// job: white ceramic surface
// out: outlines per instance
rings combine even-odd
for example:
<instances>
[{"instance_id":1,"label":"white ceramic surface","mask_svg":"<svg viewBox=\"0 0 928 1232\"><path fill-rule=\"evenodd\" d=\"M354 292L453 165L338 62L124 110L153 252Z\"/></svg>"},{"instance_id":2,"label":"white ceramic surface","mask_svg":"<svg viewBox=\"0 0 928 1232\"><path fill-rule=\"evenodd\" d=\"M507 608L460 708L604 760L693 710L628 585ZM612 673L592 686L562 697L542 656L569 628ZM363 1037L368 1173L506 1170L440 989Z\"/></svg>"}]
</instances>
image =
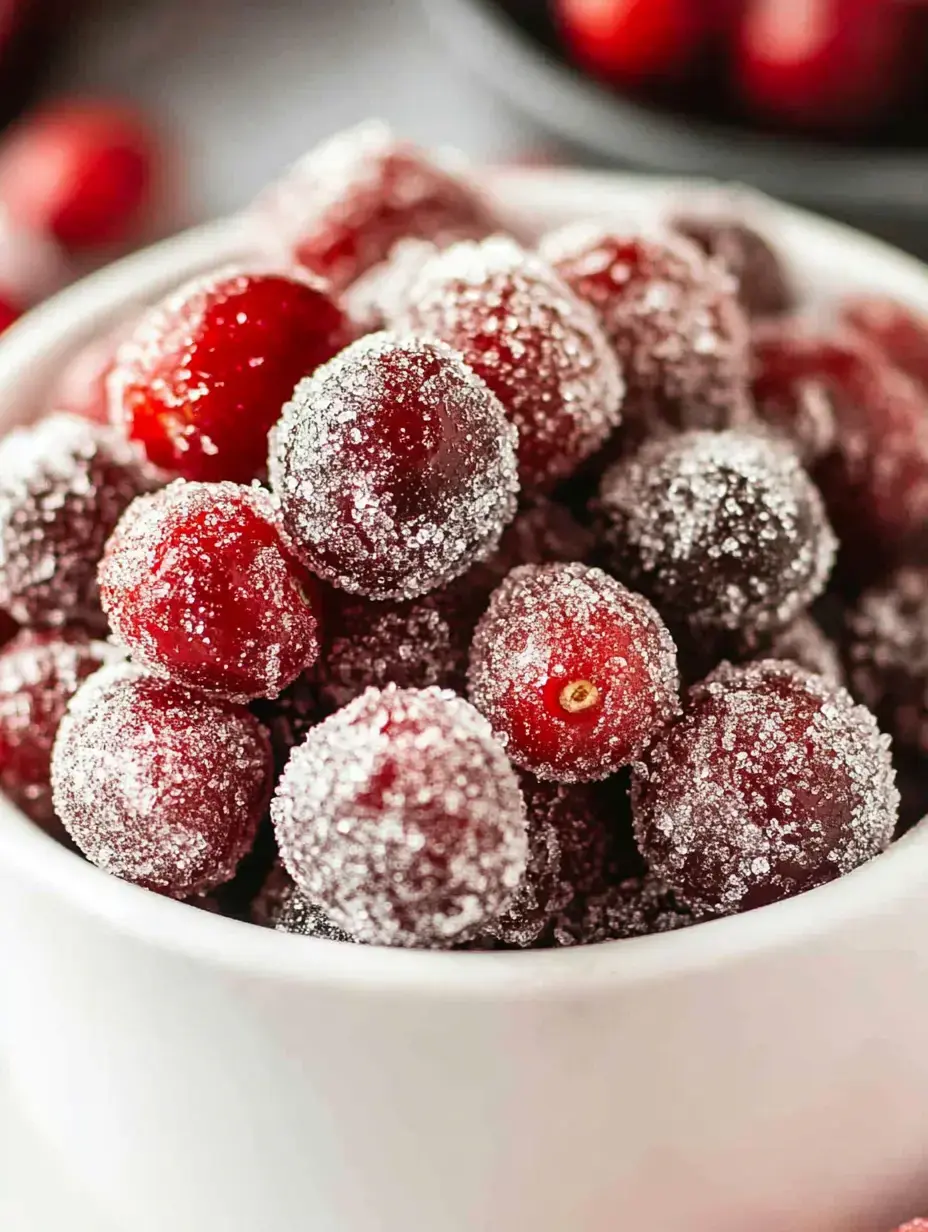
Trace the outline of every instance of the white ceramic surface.
<instances>
[{"instance_id":1,"label":"white ceramic surface","mask_svg":"<svg viewBox=\"0 0 928 1232\"><path fill-rule=\"evenodd\" d=\"M928 1198L928 831L920 830L855 874L785 904L675 934L564 952L453 954L368 949L278 935L165 901L99 873L36 831L8 805L0 803L0 1030L17 1099L56 1154L126 1232L680 1232L882 1232ZM59 356L134 300L242 250L241 232L220 223L139 255L78 286L39 310L0 341L0 423L34 415ZM870 286L928 308L928 271L882 245L795 211L765 205L765 223L788 252L801 283L814 295ZM533 229L579 214L656 215L680 185L584 174L519 172L495 179L495 191L521 227Z\"/></svg>"}]
</instances>

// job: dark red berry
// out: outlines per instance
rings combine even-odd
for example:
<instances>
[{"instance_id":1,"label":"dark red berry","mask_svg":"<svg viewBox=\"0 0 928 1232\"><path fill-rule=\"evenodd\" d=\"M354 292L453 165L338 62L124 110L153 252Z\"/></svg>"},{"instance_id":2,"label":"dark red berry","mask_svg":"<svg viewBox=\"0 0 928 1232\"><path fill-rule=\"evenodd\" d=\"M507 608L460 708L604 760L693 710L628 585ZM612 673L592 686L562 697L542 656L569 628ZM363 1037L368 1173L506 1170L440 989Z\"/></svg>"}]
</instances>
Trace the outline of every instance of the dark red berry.
<instances>
[{"instance_id":1,"label":"dark red berry","mask_svg":"<svg viewBox=\"0 0 928 1232\"><path fill-rule=\"evenodd\" d=\"M484 719L463 699L441 689L402 690L390 685L383 691L372 689L310 731L304 743L295 750L275 792L272 814L284 863L305 896L359 941L377 944L447 946L474 935L501 912L524 874L528 852L524 805L515 775Z\"/></svg>"},{"instance_id":2,"label":"dark red berry","mask_svg":"<svg viewBox=\"0 0 928 1232\"><path fill-rule=\"evenodd\" d=\"M701 5L690 0L556 0L554 11L562 36L573 59L585 69L617 85L635 87L678 77L698 56L708 26Z\"/></svg>"},{"instance_id":3,"label":"dark red berry","mask_svg":"<svg viewBox=\"0 0 928 1232\"><path fill-rule=\"evenodd\" d=\"M593 893L577 895L555 918L548 933L543 939L544 944L561 947L594 944L673 931L695 924L698 920L676 898L671 890L652 876L641 876L613 883Z\"/></svg>"},{"instance_id":4,"label":"dark red berry","mask_svg":"<svg viewBox=\"0 0 928 1232\"><path fill-rule=\"evenodd\" d=\"M888 737L880 735L875 719L842 689L791 664L769 660L736 669L726 664L689 694L683 715L648 753L635 778L633 801L636 833L641 851L654 873L697 912L728 913L742 911L799 893L846 873L881 851L892 838L899 808Z\"/></svg>"},{"instance_id":5,"label":"dark red berry","mask_svg":"<svg viewBox=\"0 0 928 1232\"><path fill-rule=\"evenodd\" d=\"M55 811L78 846L94 864L120 877L179 899L206 892L230 880L240 860L251 847L272 786L271 751L264 731L245 707L192 693L146 675L132 664L116 664L99 670L77 691L59 728L51 763Z\"/></svg>"},{"instance_id":6,"label":"dark red berry","mask_svg":"<svg viewBox=\"0 0 928 1232\"><path fill-rule=\"evenodd\" d=\"M19 622L29 625L100 624L96 574L105 543L126 507L136 496L157 486L157 477L143 465L134 450L113 429L65 414L55 414L28 428L13 430L0 443L0 601Z\"/></svg>"},{"instance_id":7,"label":"dark red berry","mask_svg":"<svg viewBox=\"0 0 928 1232\"><path fill-rule=\"evenodd\" d=\"M19 318L22 313L22 308L13 302L12 299L4 295L0 295L0 334L7 329Z\"/></svg>"},{"instance_id":8,"label":"dark red berry","mask_svg":"<svg viewBox=\"0 0 928 1232\"><path fill-rule=\"evenodd\" d=\"M356 940L332 922L320 908L309 902L299 890L282 864L278 863L273 868L252 907L251 917L254 923L280 931L307 937L350 943Z\"/></svg>"},{"instance_id":9,"label":"dark red berry","mask_svg":"<svg viewBox=\"0 0 928 1232\"><path fill-rule=\"evenodd\" d=\"M841 307L841 315L844 322L868 339L885 357L889 363L907 373L928 390L928 316L889 297L872 295L855 297L845 300Z\"/></svg>"},{"instance_id":10,"label":"dark red berry","mask_svg":"<svg viewBox=\"0 0 928 1232\"><path fill-rule=\"evenodd\" d=\"M319 648L316 609L309 577L290 552L277 523L270 497L263 490L230 484L197 484L178 479L159 493L134 502L112 536L99 570L101 598L115 634L128 648L134 660L148 670L191 689L202 689L241 700L259 696L273 697L315 661Z\"/></svg>"},{"instance_id":11,"label":"dark red berry","mask_svg":"<svg viewBox=\"0 0 928 1232\"><path fill-rule=\"evenodd\" d=\"M837 685L845 685L845 676L838 647L809 615L803 615L774 637L764 652L764 658L790 661L809 671L822 676L827 680Z\"/></svg>"},{"instance_id":12,"label":"dark red berry","mask_svg":"<svg viewBox=\"0 0 928 1232\"><path fill-rule=\"evenodd\" d=\"M505 746L512 761L541 778L573 782L603 779L634 759L677 708L678 678L674 645L660 617L643 597L633 593L599 570L578 564L523 566L513 571L495 594L473 637L469 674L470 695Z\"/></svg>"},{"instance_id":13,"label":"dark red berry","mask_svg":"<svg viewBox=\"0 0 928 1232\"><path fill-rule=\"evenodd\" d=\"M144 449L152 463L192 480L248 482L267 467L268 434L299 380L336 354L353 337L349 321L323 284L306 276L226 270L188 283L142 317L130 338L120 346L109 382L111 414Z\"/></svg>"},{"instance_id":14,"label":"dark red berry","mask_svg":"<svg viewBox=\"0 0 928 1232\"><path fill-rule=\"evenodd\" d=\"M561 876L561 848L557 832L549 819L543 815L527 819L528 853L526 868L521 880L508 901L504 911L486 925L482 937L490 938L510 947L525 948L533 944L549 924L552 919L573 897L573 889Z\"/></svg>"},{"instance_id":15,"label":"dark red berry","mask_svg":"<svg viewBox=\"0 0 928 1232\"><path fill-rule=\"evenodd\" d=\"M415 332L437 337L461 353L468 364L497 395L519 433L518 451L521 483L526 489L548 486L568 475L603 443L619 422L623 386L618 363L590 306L580 301L547 265L506 237L494 236L481 242L456 244L427 263L409 295L409 306L396 323Z\"/></svg>"},{"instance_id":16,"label":"dark red berry","mask_svg":"<svg viewBox=\"0 0 928 1232\"><path fill-rule=\"evenodd\" d=\"M698 245L705 254L722 263L737 282L739 301L750 318L761 318L782 314L793 307L795 299L787 272L779 254L770 242L738 213L736 199L729 213L722 207L714 213L680 213L673 220L673 229Z\"/></svg>"},{"instance_id":17,"label":"dark red berry","mask_svg":"<svg viewBox=\"0 0 928 1232\"><path fill-rule=\"evenodd\" d=\"M302 742L310 728L325 717L327 710L321 697L319 688L310 673L299 676L274 698L257 698L250 704L250 709L259 719L269 734L277 773L282 772L292 749Z\"/></svg>"},{"instance_id":18,"label":"dark red berry","mask_svg":"<svg viewBox=\"0 0 928 1232\"><path fill-rule=\"evenodd\" d=\"M516 434L496 397L450 348L439 342L380 333L361 338L298 387L273 435L270 474L285 526L304 562L318 575L344 589L378 599L413 598L452 580L477 559L494 551L504 526L514 514L517 483L515 454Z\"/></svg>"}]
</instances>

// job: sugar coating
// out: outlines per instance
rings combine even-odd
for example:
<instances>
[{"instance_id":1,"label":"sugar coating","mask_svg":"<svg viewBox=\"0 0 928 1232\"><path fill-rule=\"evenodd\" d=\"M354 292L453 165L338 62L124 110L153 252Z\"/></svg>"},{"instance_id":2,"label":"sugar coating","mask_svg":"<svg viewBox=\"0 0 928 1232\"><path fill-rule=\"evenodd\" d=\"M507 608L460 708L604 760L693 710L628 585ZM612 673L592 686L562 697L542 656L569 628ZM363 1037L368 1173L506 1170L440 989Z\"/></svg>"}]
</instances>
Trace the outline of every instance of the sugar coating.
<instances>
[{"instance_id":1,"label":"sugar coating","mask_svg":"<svg viewBox=\"0 0 928 1232\"><path fill-rule=\"evenodd\" d=\"M303 936L343 942L352 942L356 940L332 922L321 909L307 900L300 892L282 864L278 862L269 875L252 909L252 920L261 926Z\"/></svg>"},{"instance_id":2,"label":"sugar coating","mask_svg":"<svg viewBox=\"0 0 928 1232\"><path fill-rule=\"evenodd\" d=\"M671 890L651 875L629 878L591 893L577 895L554 920L549 931L543 939L543 944L561 947L593 944L674 931L697 923L696 917L676 900Z\"/></svg>"},{"instance_id":3,"label":"sugar coating","mask_svg":"<svg viewBox=\"0 0 928 1232\"><path fill-rule=\"evenodd\" d=\"M294 751L275 792L271 810L283 861L303 893L359 941L386 945L442 947L476 934L503 909L524 875L528 851L524 805L516 777L485 720L463 698L439 689L405 690L394 687L371 689L310 731L304 743Z\"/></svg>"},{"instance_id":4,"label":"sugar coating","mask_svg":"<svg viewBox=\"0 0 928 1232\"><path fill-rule=\"evenodd\" d=\"M679 428L732 426L752 418L746 393L749 370L749 334L746 317L737 301L737 281L721 262L707 256L682 235L662 231L649 235L627 234L604 223L582 221L564 226L543 238L539 250L577 294L596 309L610 341L623 364L628 390L626 414Z\"/></svg>"},{"instance_id":5,"label":"sugar coating","mask_svg":"<svg viewBox=\"0 0 928 1232\"><path fill-rule=\"evenodd\" d=\"M427 262L408 294L408 309L394 322L398 327L440 338L458 350L498 396L518 431L521 482L525 488L548 485L568 475L603 443L620 421L624 387L620 367L593 310L576 296L545 262L502 235L454 245Z\"/></svg>"},{"instance_id":6,"label":"sugar coating","mask_svg":"<svg viewBox=\"0 0 928 1232\"><path fill-rule=\"evenodd\" d=\"M385 260L368 270L347 288L341 299L362 334L384 330L407 309L413 288L427 262L440 250L434 242L410 236L400 240L393 246Z\"/></svg>"},{"instance_id":7,"label":"sugar coating","mask_svg":"<svg viewBox=\"0 0 928 1232\"><path fill-rule=\"evenodd\" d=\"M695 431L646 443L635 455L616 464L603 478L599 500L607 565L630 585L646 593L675 630L685 628L695 641L724 632L749 645L761 634L783 630L822 592L833 564L837 544L818 492L790 448L761 434L737 430L719 432Z\"/></svg>"},{"instance_id":8,"label":"sugar coating","mask_svg":"<svg viewBox=\"0 0 928 1232\"><path fill-rule=\"evenodd\" d=\"M314 674L314 671L300 675L274 698L256 698L249 706L269 735L274 756L275 767L278 773L282 770L293 748L301 743L309 729L326 716L326 711Z\"/></svg>"},{"instance_id":9,"label":"sugar coating","mask_svg":"<svg viewBox=\"0 0 928 1232\"><path fill-rule=\"evenodd\" d=\"M600 570L577 563L516 567L493 595L472 642L468 677L469 697L490 722L513 762L541 778L570 782L603 779L636 758L657 730L676 712L679 683L674 642L657 613L644 597L632 592ZM598 690L598 700L587 721L573 721L551 698L576 679L589 682Z\"/></svg>"},{"instance_id":10,"label":"sugar coating","mask_svg":"<svg viewBox=\"0 0 928 1232\"><path fill-rule=\"evenodd\" d=\"M124 510L135 497L158 486L158 475L142 463L138 454L114 429L67 414L55 413L31 427L15 429L0 440L0 604L23 624L58 627L67 623L100 623L96 573L104 545Z\"/></svg>"},{"instance_id":11,"label":"sugar coating","mask_svg":"<svg viewBox=\"0 0 928 1232\"><path fill-rule=\"evenodd\" d=\"M545 816L528 819L528 857L525 872L502 913L486 925L484 935L512 947L523 948L530 946L542 933L556 913L561 910L573 896L573 889L561 876L561 847L557 831L551 821Z\"/></svg>"},{"instance_id":12,"label":"sugar coating","mask_svg":"<svg viewBox=\"0 0 928 1232\"><path fill-rule=\"evenodd\" d=\"M271 439L270 480L287 530L307 566L338 587L377 599L413 598L453 580L475 560L491 554L517 506L516 429L508 422L498 400L452 349L439 342L380 333L363 337L298 385Z\"/></svg>"},{"instance_id":13,"label":"sugar coating","mask_svg":"<svg viewBox=\"0 0 928 1232\"><path fill-rule=\"evenodd\" d=\"M75 842L91 862L111 874L180 899L206 892L228 881L252 843L270 792L272 767L268 739L256 720L243 707L197 695L154 679L129 662L103 666L77 690L59 727L52 758L52 785L55 811Z\"/></svg>"},{"instance_id":14,"label":"sugar coating","mask_svg":"<svg viewBox=\"0 0 928 1232\"><path fill-rule=\"evenodd\" d=\"M793 895L848 872L883 850L892 839L899 807L889 736L881 735L873 715L842 689L793 664L769 660L736 668L726 663L689 694L683 717L652 747L643 763L634 768L633 801L636 838L653 872L696 912L733 913Z\"/></svg>"},{"instance_id":15,"label":"sugar coating","mask_svg":"<svg viewBox=\"0 0 928 1232\"><path fill-rule=\"evenodd\" d=\"M784 630L776 635L766 649L762 657L793 662L837 685L845 685L845 674L837 644L827 636L813 618L803 614Z\"/></svg>"}]
</instances>

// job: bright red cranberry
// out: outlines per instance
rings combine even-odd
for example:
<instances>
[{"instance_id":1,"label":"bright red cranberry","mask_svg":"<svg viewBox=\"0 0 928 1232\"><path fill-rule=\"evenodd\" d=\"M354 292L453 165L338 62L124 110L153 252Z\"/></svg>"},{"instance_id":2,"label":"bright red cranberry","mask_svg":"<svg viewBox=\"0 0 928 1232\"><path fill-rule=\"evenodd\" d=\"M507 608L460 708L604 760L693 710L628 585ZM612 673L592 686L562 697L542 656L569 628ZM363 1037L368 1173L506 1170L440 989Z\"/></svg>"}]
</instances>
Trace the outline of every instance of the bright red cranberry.
<instances>
[{"instance_id":1,"label":"bright red cranberry","mask_svg":"<svg viewBox=\"0 0 928 1232\"><path fill-rule=\"evenodd\" d=\"M577 63L595 74L620 85L634 87L654 81L677 77L693 62L700 50L707 29L700 4L689 0L556 0L555 16L568 49Z\"/></svg>"},{"instance_id":2,"label":"bright red cranberry","mask_svg":"<svg viewBox=\"0 0 928 1232\"><path fill-rule=\"evenodd\" d=\"M379 599L413 598L452 580L478 558L493 552L504 525L514 516L516 483L515 432L496 397L450 348L439 342L381 334L363 337L298 387L273 435L269 473L286 528L306 565L321 577L346 590Z\"/></svg>"},{"instance_id":3,"label":"bright red cranberry","mask_svg":"<svg viewBox=\"0 0 928 1232\"><path fill-rule=\"evenodd\" d=\"M28 625L100 624L96 574L104 545L124 510L136 496L157 486L156 477L143 466L134 451L113 429L64 414L52 415L32 427L14 430L0 442L0 601L18 621Z\"/></svg>"},{"instance_id":4,"label":"bright red cranberry","mask_svg":"<svg viewBox=\"0 0 928 1232\"><path fill-rule=\"evenodd\" d=\"M636 758L677 706L678 677L674 644L661 619L648 602L599 570L576 563L518 567L494 594L488 610L477 627L471 651L469 676L470 696L502 740L513 763L544 779L583 781L603 779Z\"/></svg>"},{"instance_id":5,"label":"bright red cranberry","mask_svg":"<svg viewBox=\"0 0 928 1232\"><path fill-rule=\"evenodd\" d=\"M555 918L543 941L547 945L559 947L594 944L678 930L698 922L693 914L679 901L668 887L652 876L644 875L623 880L606 886L593 893L578 895Z\"/></svg>"},{"instance_id":6,"label":"bright red cranberry","mask_svg":"<svg viewBox=\"0 0 928 1232\"><path fill-rule=\"evenodd\" d=\"M327 279L338 290L344 289L370 268L385 260L396 242L408 236L444 244L455 239L486 235L497 228L479 193L462 178L411 143L398 140L384 124L369 122L330 138L304 156L284 178L264 193L254 208L256 225L265 232L269 246L283 245L299 263Z\"/></svg>"},{"instance_id":7,"label":"bright red cranberry","mask_svg":"<svg viewBox=\"0 0 928 1232\"><path fill-rule=\"evenodd\" d=\"M298 381L341 350L352 337L348 319L323 285L307 278L281 274L227 271L188 283L142 317L131 338L120 347L109 383L111 413L144 448L152 463L190 479L246 482L263 472L267 462L268 434Z\"/></svg>"},{"instance_id":8,"label":"bright red cranberry","mask_svg":"<svg viewBox=\"0 0 928 1232\"><path fill-rule=\"evenodd\" d=\"M83 681L105 663L121 657L115 648L72 630L62 633L22 631L0 653L0 787L38 825L56 835L64 833L54 814L50 778L50 767L53 742L68 702Z\"/></svg>"},{"instance_id":9,"label":"bright red cranberry","mask_svg":"<svg viewBox=\"0 0 928 1232\"><path fill-rule=\"evenodd\" d=\"M705 256L693 243L671 232L659 239L617 231L601 223L574 223L544 237L540 250L575 292L595 308L622 363L627 386L625 419L641 418L652 425L723 427L750 418L747 388L749 369L749 334L746 318L737 298L737 282L721 263Z\"/></svg>"},{"instance_id":10,"label":"bright red cranberry","mask_svg":"<svg viewBox=\"0 0 928 1232\"><path fill-rule=\"evenodd\" d=\"M842 319L879 349L890 363L908 374L928 390L928 316L888 297L874 296L862 296L845 300L841 307Z\"/></svg>"},{"instance_id":11,"label":"bright red cranberry","mask_svg":"<svg viewBox=\"0 0 928 1232\"><path fill-rule=\"evenodd\" d=\"M734 913L788 897L840 876L880 852L892 839L900 800L894 782L889 737L880 734L874 717L842 689L789 663L766 661L738 668L726 664L690 692L682 717L647 754L643 770L635 776L633 800L636 832L641 851L654 873L697 912Z\"/></svg>"},{"instance_id":12,"label":"bright red cranberry","mask_svg":"<svg viewBox=\"0 0 928 1232\"><path fill-rule=\"evenodd\" d=\"M548 486L568 475L602 444L619 422L623 387L618 363L591 308L577 298L547 265L506 237L494 236L481 242L456 244L426 264L411 293L408 311L400 317L399 324L415 332L437 337L462 354L468 364L496 394L519 431L519 475L524 488Z\"/></svg>"},{"instance_id":13,"label":"bright red cranberry","mask_svg":"<svg viewBox=\"0 0 928 1232\"><path fill-rule=\"evenodd\" d=\"M440 250L435 243L413 237L408 237L396 242L386 259L366 272L345 291L343 300L350 315L361 333L375 332L386 328L408 310L412 291L425 266Z\"/></svg>"},{"instance_id":14,"label":"bright red cranberry","mask_svg":"<svg viewBox=\"0 0 928 1232\"><path fill-rule=\"evenodd\" d=\"M750 318L761 318L783 314L793 307L795 299L788 275L780 256L770 241L735 212L721 210L713 213L680 213L673 219L672 228L697 245L708 256L722 263L737 282L739 301Z\"/></svg>"},{"instance_id":15,"label":"bright red cranberry","mask_svg":"<svg viewBox=\"0 0 928 1232\"><path fill-rule=\"evenodd\" d=\"M134 660L152 672L184 686L243 700L260 696L273 698L314 661L320 648L311 580L292 556L276 522L271 500L263 490L230 484L193 484L179 479L160 492L133 503L109 541L99 572L101 598L114 633L128 648Z\"/></svg>"},{"instance_id":16,"label":"bright red cranberry","mask_svg":"<svg viewBox=\"0 0 928 1232\"><path fill-rule=\"evenodd\" d=\"M822 592L833 562L836 544L818 493L790 448L759 434L733 430L717 433L698 431L648 442L640 451L612 468L603 479L599 500L606 565L627 584L647 595L685 644L707 652L762 644L764 638L788 626Z\"/></svg>"},{"instance_id":17,"label":"bright red cranberry","mask_svg":"<svg viewBox=\"0 0 928 1232\"><path fill-rule=\"evenodd\" d=\"M48 401L51 408L101 423L109 422L109 400L107 386L109 375L114 366L119 346L130 336L135 326L135 320L120 324L101 336L94 338L67 361L53 387Z\"/></svg>"},{"instance_id":18,"label":"bright red cranberry","mask_svg":"<svg viewBox=\"0 0 928 1232\"><path fill-rule=\"evenodd\" d=\"M127 104L86 100L57 102L23 119L0 150L0 196L14 221L28 230L53 234L65 246L73 249L126 240L133 234L150 199L160 158L158 142L147 119Z\"/></svg>"},{"instance_id":19,"label":"bright red cranberry","mask_svg":"<svg viewBox=\"0 0 928 1232\"><path fill-rule=\"evenodd\" d=\"M272 815L284 863L304 895L359 941L378 944L446 946L476 934L503 909L524 874L528 849L524 804L515 775L485 720L464 699L439 689L405 690L390 687L370 690L313 729L292 755L272 801Z\"/></svg>"},{"instance_id":20,"label":"bright red cranberry","mask_svg":"<svg viewBox=\"0 0 928 1232\"><path fill-rule=\"evenodd\" d=\"M76 693L59 728L51 762L55 810L74 841L91 862L120 877L179 899L206 892L229 881L253 841L273 783L271 752L264 730L247 709L224 700L198 695L147 675L130 663L106 666L87 680Z\"/></svg>"}]
</instances>

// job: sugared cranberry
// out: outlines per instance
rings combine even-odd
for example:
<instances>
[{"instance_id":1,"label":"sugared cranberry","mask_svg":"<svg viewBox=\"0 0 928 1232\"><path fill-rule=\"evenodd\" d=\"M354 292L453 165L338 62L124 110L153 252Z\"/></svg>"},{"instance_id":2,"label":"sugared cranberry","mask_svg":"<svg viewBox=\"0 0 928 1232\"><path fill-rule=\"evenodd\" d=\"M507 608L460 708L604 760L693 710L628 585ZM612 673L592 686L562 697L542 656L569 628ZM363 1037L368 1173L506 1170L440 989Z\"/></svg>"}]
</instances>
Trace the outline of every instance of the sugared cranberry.
<instances>
[{"instance_id":1,"label":"sugared cranberry","mask_svg":"<svg viewBox=\"0 0 928 1232\"><path fill-rule=\"evenodd\" d=\"M555 0L555 16L569 51L578 64L595 74L619 85L634 87L678 76L688 67L699 52L707 27L702 5L691 0L582 0Z\"/></svg>"},{"instance_id":2,"label":"sugared cranberry","mask_svg":"<svg viewBox=\"0 0 928 1232\"><path fill-rule=\"evenodd\" d=\"M253 922L265 927L302 936L342 942L354 942L354 938L331 921L320 908L309 902L299 890L282 864L278 863L272 870L253 905L251 916Z\"/></svg>"},{"instance_id":3,"label":"sugared cranberry","mask_svg":"<svg viewBox=\"0 0 928 1232\"><path fill-rule=\"evenodd\" d=\"M770 660L735 669L727 664L690 692L682 718L652 747L635 779L633 802L638 843L654 874L698 912L734 913L797 894L846 873L882 850L891 839L899 810L888 737L880 734L874 717L843 690L791 664Z\"/></svg>"},{"instance_id":4,"label":"sugared cranberry","mask_svg":"<svg viewBox=\"0 0 928 1232\"><path fill-rule=\"evenodd\" d=\"M737 298L737 282L719 261L707 257L687 239L671 232L658 238L629 234L597 223L578 223L552 233L543 239L540 250L577 294L595 308L622 363L627 386L626 419L640 418L653 425L665 423L675 427L721 427L744 421L750 416L747 388L749 368L748 323Z\"/></svg>"},{"instance_id":5,"label":"sugared cranberry","mask_svg":"<svg viewBox=\"0 0 928 1232\"><path fill-rule=\"evenodd\" d=\"M408 237L396 242L386 259L366 272L345 291L343 300L350 315L361 333L376 332L386 328L408 309L413 288L424 267L440 250L435 243L413 237Z\"/></svg>"},{"instance_id":6,"label":"sugared cranberry","mask_svg":"<svg viewBox=\"0 0 928 1232\"><path fill-rule=\"evenodd\" d=\"M257 698L250 704L250 709L259 719L268 732L274 756L275 768L278 774L282 771L293 748L302 742L310 728L325 717L327 710L312 672L299 676L274 698Z\"/></svg>"},{"instance_id":7,"label":"sugared cranberry","mask_svg":"<svg viewBox=\"0 0 928 1232\"><path fill-rule=\"evenodd\" d=\"M138 664L185 687L210 691L240 700L259 696L274 697L314 661L320 647L310 579L292 556L278 526L269 496L263 490L230 484L197 484L178 479L160 492L133 503L108 543L99 571L101 599L113 630Z\"/></svg>"},{"instance_id":8,"label":"sugared cranberry","mask_svg":"<svg viewBox=\"0 0 928 1232\"><path fill-rule=\"evenodd\" d=\"M380 333L361 338L297 388L272 436L270 474L285 526L305 563L323 578L344 589L374 598L413 598L458 577L476 558L491 553L516 507L516 433L495 396L450 348L439 342Z\"/></svg>"},{"instance_id":9,"label":"sugared cranberry","mask_svg":"<svg viewBox=\"0 0 928 1232\"><path fill-rule=\"evenodd\" d=\"M129 337L135 326L134 319L127 323L121 323L113 329L89 342L66 363L52 389L48 401L52 408L101 423L109 422L109 401L107 382L114 365L119 346Z\"/></svg>"},{"instance_id":10,"label":"sugared cranberry","mask_svg":"<svg viewBox=\"0 0 928 1232\"><path fill-rule=\"evenodd\" d=\"M618 362L592 309L580 300L545 263L506 237L494 236L481 242L456 244L427 263L409 295L409 308L395 323L414 332L437 337L461 353L468 364L497 395L519 433L518 454L523 488L546 487L570 474L603 443L619 422L623 385Z\"/></svg>"},{"instance_id":11,"label":"sugared cranberry","mask_svg":"<svg viewBox=\"0 0 928 1232\"><path fill-rule=\"evenodd\" d=\"M627 584L647 595L685 644L708 651L721 647L758 645L758 640L788 626L822 592L832 564L836 545L819 496L791 449L760 434L733 430L717 433L698 431L648 442L638 453L609 470L603 480L599 500L606 565Z\"/></svg>"},{"instance_id":12,"label":"sugared cranberry","mask_svg":"<svg viewBox=\"0 0 928 1232\"><path fill-rule=\"evenodd\" d=\"M267 738L256 719L244 707L189 692L146 675L131 663L106 666L87 680L76 693L59 728L52 759L54 809L79 848L96 865L120 877L179 899L205 892L230 880L252 842L269 797L272 780L271 753Z\"/></svg>"},{"instance_id":13,"label":"sugared cranberry","mask_svg":"<svg viewBox=\"0 0 928 1232\"><path fill-rule=\"evenodd\" d=\"M557 914L573 896L572 887L561 877L561 848L557 832L549 819L543 815L527 819L528 855L525 871L520 882L509 899L503 912L487 924L482 937L492 939L510 947L525 948L533 944Z\"/></svg>"},{"instance_id":14,"label":"sugared cranberry","mask_svg":"<svg viewBox=\"0 0 928 1232\"><path fill-rule=\"evenodd\" d=\"M845 323L865 337L878 348L891 364L907 373L928 390L928 315L919 312L889 297L872 295L855 297L845 300L841 307L841 316Z\"/></svg>"},{"instance_id":15,"label":"sugared cranberry","mask_svg":"<svg viewBox=\"0 0 928 1232\"><path fill-rule=\"evenodd\" d=\"M18 621L28 625L98 624L100 620L96 574L105 543L124 510L136 496L157 486L157 478L141 464L135 452L113 429L64 414L52 415L32 427L12 431L0 443L0 601Z\"/></svg>"},{"instance_id":16,"label":"sugared cranberry","mask_svg":"<svg viewBox=\"0 0 928 1232\"><path fill-rule=\"evenodd\" d=\"M441 243L460 238L485 235L497 228L483 200L462 178L411 143L398 140L383 123L369 122L334 136L310 151L277 183L263 193L252 209L256 225L272 248L282 244L296 260L342 290L370 268L387 258L396 241L409 236Z\"/></svg>"},{"instance_id":17,"label":"sugared cranberry","mask_svg":"<svg viewBox=\"0 0 928 1232\"><path fill-rule=\"evenodd\" d=\"M832 639L826 635L813 618L808 615L803 615L774 637L762 657L793 662L837 685L845 685L845 676L838 647Z\"/></svg>"},{"instance_id":18,"label":"sugared cranberry","mask_svg":"<svg viewBox=\"0 0 928 1232\"><path fill-rule=\"evenodd\" d=\"M594 944L678 930L696 923L695 917L676 898L671 890L655 878L648 875L627 879L605 887L593 893L576 896L564 910L556 916L542 943L560 947Z\"/></svg>"},{"instance_id":19,"label":"sugared cranberry","mask_svg":"<svg viewBox=\"0 0 928 1232\"><path fill-rule=\"evenodd\" d=\"M56 733L68 702L83 681L105 663L121 657L117 650L103 642L90 640L78 632L38 632L22 631L0 653L0 787L36 823L53 834L62 832L53 810L50 777L51 752Z\"/></svg>"},{"instance_id":20,"label":"sugared cranberry","mask_svg":"<svg viewBox=\"0 0 928 1232\"><path fill-rule=\"evenodd\" d=\"M441 689L402 690L390 685L384 690L370 690L315 728L292 755L272 801L272 814L284 862L302 892L359 941L379 944L445 946L477 933L503 909L526 869L527 843L524 805L516 777L485 720L463 699Z\"/></svg>"},{"instance_id":21,"label":"sugared cranberry","mask_svg":"<svg viewBox=\"0 0 928 1232\"><path fill-rule=\"evenodd\" d=\"M130 338L120 346L108 383L111 414L143 448L153 463L189 479L246 482L264 471L267 459L267 436L298 381L336 354L353 336L348 320L322 283L309 278L273 273L226 271L188 283L142 317Z\"/></svg>"},{"instance_id":22,"label":"sugared cranberry","mask_svg":"<svg viewBox=\"0 0 928 1232\"><path fill-rule=\"evenodd\" d=\"M918 1218L908 1222L896 1230L896 1232L928 1232L928 1219Z\"/></svg>"},{"instance_id":23,"label":"sugared cranberry","mask_svg":"<svg viewBox=\"0 0 928 1232\"><path fill-rule=\"evenodd\" d=\"M470 696L503 742L512 761L543 779L586 781L605 778L633 760L676 709L678 680L674 645L663 623L649 603L597 569L576 563L518 567L495 593L474 635L469 670Z\"/></svg>"},{"instance_id":24,"label":"sugared cranberry","mask_svg":"<svg viewBox=\"0 0 928 1232\"><path fill-rule=\"evenodd\" d=\"M794 297L787 272L779 255L771 243L734 210L730 212L698 213L689 212L677 214L672 223L674 229L699 246L704 253L722 263L737 281L739 299L748 317L761 318L782 314L793 307Z\"/></svg>"}]
</instances>

